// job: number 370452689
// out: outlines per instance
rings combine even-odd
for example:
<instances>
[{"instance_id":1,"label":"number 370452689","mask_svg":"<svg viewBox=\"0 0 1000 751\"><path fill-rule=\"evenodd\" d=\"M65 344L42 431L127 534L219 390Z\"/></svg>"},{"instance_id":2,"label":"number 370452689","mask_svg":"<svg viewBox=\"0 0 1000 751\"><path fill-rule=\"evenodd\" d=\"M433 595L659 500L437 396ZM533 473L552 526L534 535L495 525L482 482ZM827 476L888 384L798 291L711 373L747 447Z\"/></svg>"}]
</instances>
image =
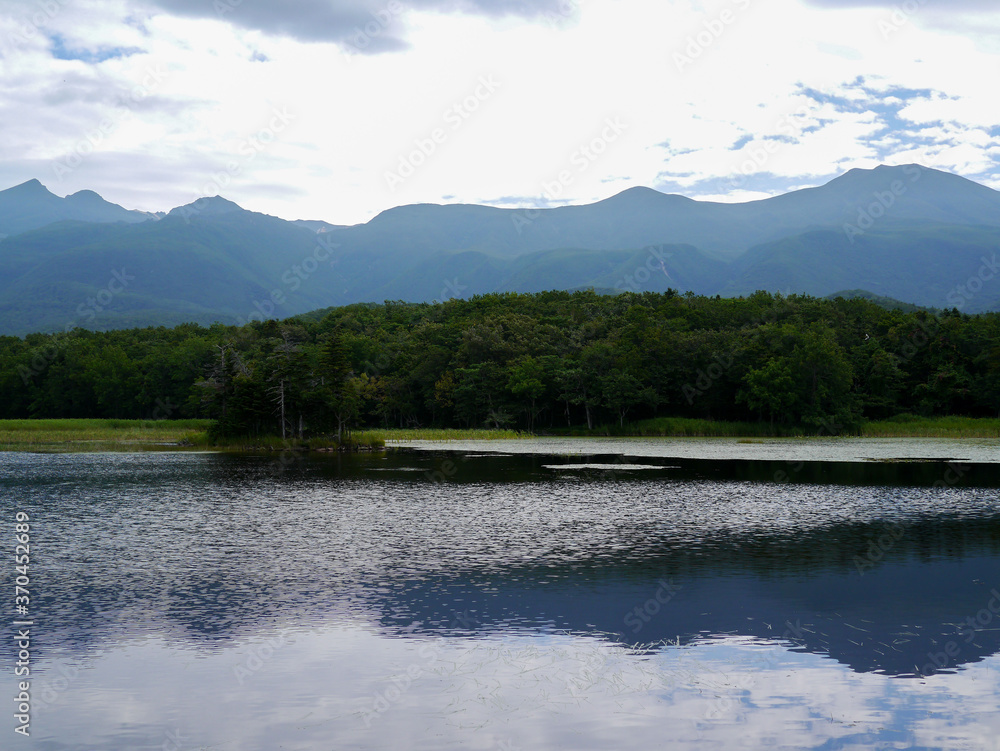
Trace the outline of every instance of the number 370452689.
<instances>
[{"instance_id":1,"label":"number 370452689","mask_svg":"<svg viewBox=\"0 0 1000 751\"><path fill-rule=\"evenodd\" d=\"M30 527L28 514L19 511L16 515L15 536L17 544L15 550L16 575L15 586L15 601L17 605L27 606L30 601L30 595L28 587L30 580L29 576L30 552Z\"/></svg>"}]
</instances>

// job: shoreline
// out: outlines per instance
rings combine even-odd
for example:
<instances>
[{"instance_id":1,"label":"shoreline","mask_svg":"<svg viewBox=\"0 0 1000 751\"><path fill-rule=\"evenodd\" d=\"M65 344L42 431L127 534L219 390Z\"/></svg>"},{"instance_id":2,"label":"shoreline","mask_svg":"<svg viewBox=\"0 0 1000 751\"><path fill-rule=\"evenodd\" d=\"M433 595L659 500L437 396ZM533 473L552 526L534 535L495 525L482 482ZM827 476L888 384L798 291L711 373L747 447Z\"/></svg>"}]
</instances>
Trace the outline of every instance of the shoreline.
<instances>
[{"instance_id":1,"label":"shoreline","mask_svg":"<svg viewBox=\"0 0 1000 751\"><path fill-rule=\"evenodd\" d=\"M291 450L306 453L367 452L427 444L443 447L450 444L501 443L582 441L598 443L657 440L692 441L715 439L741 446L776 443L787 447L797 442L814 444L818 441L855 442L916 439L966 442L1000 440L1000 420L985 418L910 418L905 420L868 423L855 433L836 435L811 435L782 428L769 435L762 424L749 424L754 430L742 430L747 424L663 419L654 424L599 428L594 430L562 429L533 435L512 430L464 429L366 429L354 431L346 442L339 444L330 437L285 440L274 436L230 440L225 443L213 444L208 439L209 420L143 421L90 419L22 420L0 420L0 452L22 451L52 453L110 451L200 451L254 453L273 453Z\"/></svg>"}]
</instances>

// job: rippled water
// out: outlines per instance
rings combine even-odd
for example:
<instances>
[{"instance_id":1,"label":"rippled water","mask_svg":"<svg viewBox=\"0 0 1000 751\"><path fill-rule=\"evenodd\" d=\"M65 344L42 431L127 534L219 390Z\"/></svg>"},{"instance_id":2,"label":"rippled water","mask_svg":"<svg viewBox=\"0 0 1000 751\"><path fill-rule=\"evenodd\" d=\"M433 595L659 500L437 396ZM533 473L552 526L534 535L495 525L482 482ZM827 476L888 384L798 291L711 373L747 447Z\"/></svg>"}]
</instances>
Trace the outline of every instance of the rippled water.
<instances>
[{"instance_id":1,"label":"rippled water","mask_svg":"<svg viewBox=\"0 0 1000 751\"><path fill-rule=\"evenodd\" d=\"M14 736L11 714L0 736L29 749L476 749L763 748L999 748L1000 724L1000 466L989 463L810 461L768 452L718 458L630 450L623 452L504 453L413 450L361 456L263 457L178 453L148 454L0 455L0 522L12 528L17 510L32 515L32 738ZM15 695L13 638L0 651L0 690Z\"/></svg>"},{"instance_id":2,"label":"rippled water","mask_svg":"<svg viewBox=\"0 0 1000 751\"><path fill-rule=\"evenodd\" d=\"M427 451L451 447L465 451L478 451L562 455L597 454L716 460L737 460L797 462L944 461L958 461L978 463L1000 463L1000 438L943 439L939 438L874 438L840 437L786 438L735 438L721 437L687 438L636 437L576 438L539 437L527 439L476 441L407 441L402 444Z\"/></svg>"}]
</instances>

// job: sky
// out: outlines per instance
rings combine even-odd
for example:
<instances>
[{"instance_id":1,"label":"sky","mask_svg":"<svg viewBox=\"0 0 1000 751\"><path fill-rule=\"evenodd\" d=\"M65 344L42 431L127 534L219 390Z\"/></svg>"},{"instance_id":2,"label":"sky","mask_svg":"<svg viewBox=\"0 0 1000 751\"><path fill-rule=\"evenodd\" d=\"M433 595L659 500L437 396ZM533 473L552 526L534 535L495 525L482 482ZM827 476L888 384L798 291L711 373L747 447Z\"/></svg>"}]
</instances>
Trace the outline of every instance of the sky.
<instances>
[{"instance_id":1,"label":"sky","mask_svg":"<svg viewBox=\"0 0 1000 751\"><path fill-rule=\"evenodd\" d=\"M854 167L916 163L960 174L1000 190L1000 110L995 93L1000 71L1000 2L986 0L387 0L0 0L0 190L36 178L59 196L88 188L130 209L165 211L209 195L222 195L248 209L291 219L317 219L341 225L364 222L394 206L416 203L475 203L506 207L544 207L594 202L639 185L703 200L747 201L821 184Z\"/></svg>"}]
</instances>

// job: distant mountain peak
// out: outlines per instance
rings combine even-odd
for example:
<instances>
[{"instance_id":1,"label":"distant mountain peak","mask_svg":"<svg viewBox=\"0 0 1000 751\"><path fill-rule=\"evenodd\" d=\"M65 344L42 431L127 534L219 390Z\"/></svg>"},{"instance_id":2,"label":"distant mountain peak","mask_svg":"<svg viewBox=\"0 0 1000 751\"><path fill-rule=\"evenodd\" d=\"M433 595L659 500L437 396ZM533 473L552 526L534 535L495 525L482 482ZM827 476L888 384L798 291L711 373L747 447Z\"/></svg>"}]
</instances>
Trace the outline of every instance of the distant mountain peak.
<instances>
[{"instance_id":1,"label":"distant mountain peak","mask_svg":"<svg viewBox=\"0 0 1000 751\"><path fill-rule=\"evenodd\" d=\"M2 192L8 192L12 194L25 195L35 194L40 195L53 195L39 180L34 178Z\"/></svg>"},{"instance_id":2,"label":"distant mountain peak","mask_svg":"<svg viewBox=\"0 0 1000 751\"><path fill-rule=\"evenodd\" d=\"M665 193L649 187L641 186L635 186L626 189L608 198L591 205L615 206L619 204L651 206L651 207L663 205L667 202L682 203L695 203L694 199L676 194Z\"/></svg>"},{"instance_id":3,"label":"distant mountain peak","mask_svg":"<svg viewBox=\"0 0 1000 751\"><path fill-rule=\"evenodd\" d=\"M848 170L833 180L839 180L877 175L881 177L887 174L896 172L901 173L905 172L909 174L919 171L923 172L929 169L917 164L897 165L880 164L870 168L856 167Z\"/></svg>"},{"instance_id":4,"label":"distant mountain peak","mask_svg":"<svg viewBox=\"0 0 1000 751\"><path fill-rule=\"evenodd\" d=\"M648 198L661 198L666 195L670 195L646 186L633 186L622 191L609 198L635 198L639 197Z\"/></svg>"},{"instance_id":5,"label":"distant mountain peak","mask_svg":"<svg viewBox=\"0 0 1000 751\"><path fill-rule=\"evenodd\" d=\"M641 195L649 195L653 194L660 195L664 195L663 193L647 186L634 186L624 190L617 194L619 196L625 196L630 195L634 196Z\"/></svg>"},{"instance_id":6,"label":"distant mountain peak","mask_svg":"<svg viewBox=\"0 0 1000 751\"><path fill-rule=\"evenodd\" d=\"M975 182L956 174L915 163L895 165L880 164L872 168L852 168L839 177L833 179L831 183L856 180L876 177L881 180L894 176L909 182L915 181L926 177L970 183Z\"/></svg>"},{"instance_id":7,"label":"distant mountain peak","mask_svg":"<svg viewBox=\"0 0 1000 751\"><path fill-rule=\"evenodd\" d=\"M172 209L166 216L176 216L189 217L197 215L206 216L213 216L230 213L246 211L235 203L219 196L208 196L200 198L189 204Z\"/></svg>"},{"instance_id":8,"label":"distant mountain peak","mask_svg":"<svg viewBox=\"0 0 1000 751\"><path fill-rule=\"evenodd\" d=\"M82 190L67 196L65 200L72 203L90 205L106 205L108 202L99 194L91 190Z\"/></svg>"},{"instance_id":9,"label":"distant mountain peak","mask_svg":"<svg viewBox=\"0 0 1000 751\"><path fill-rule=\"evenodd\" d=\"M98 194L89 190L82 190L69 196L61 197L54 194L37 179L31 179L21 184L0 192L0 235L12 236L60 221L79 221L95 223L111 223L118 222L135 223L148 220L150 216L144 212L128 210L116 204L108 202Z\"/></svg>"}]
</instances>

